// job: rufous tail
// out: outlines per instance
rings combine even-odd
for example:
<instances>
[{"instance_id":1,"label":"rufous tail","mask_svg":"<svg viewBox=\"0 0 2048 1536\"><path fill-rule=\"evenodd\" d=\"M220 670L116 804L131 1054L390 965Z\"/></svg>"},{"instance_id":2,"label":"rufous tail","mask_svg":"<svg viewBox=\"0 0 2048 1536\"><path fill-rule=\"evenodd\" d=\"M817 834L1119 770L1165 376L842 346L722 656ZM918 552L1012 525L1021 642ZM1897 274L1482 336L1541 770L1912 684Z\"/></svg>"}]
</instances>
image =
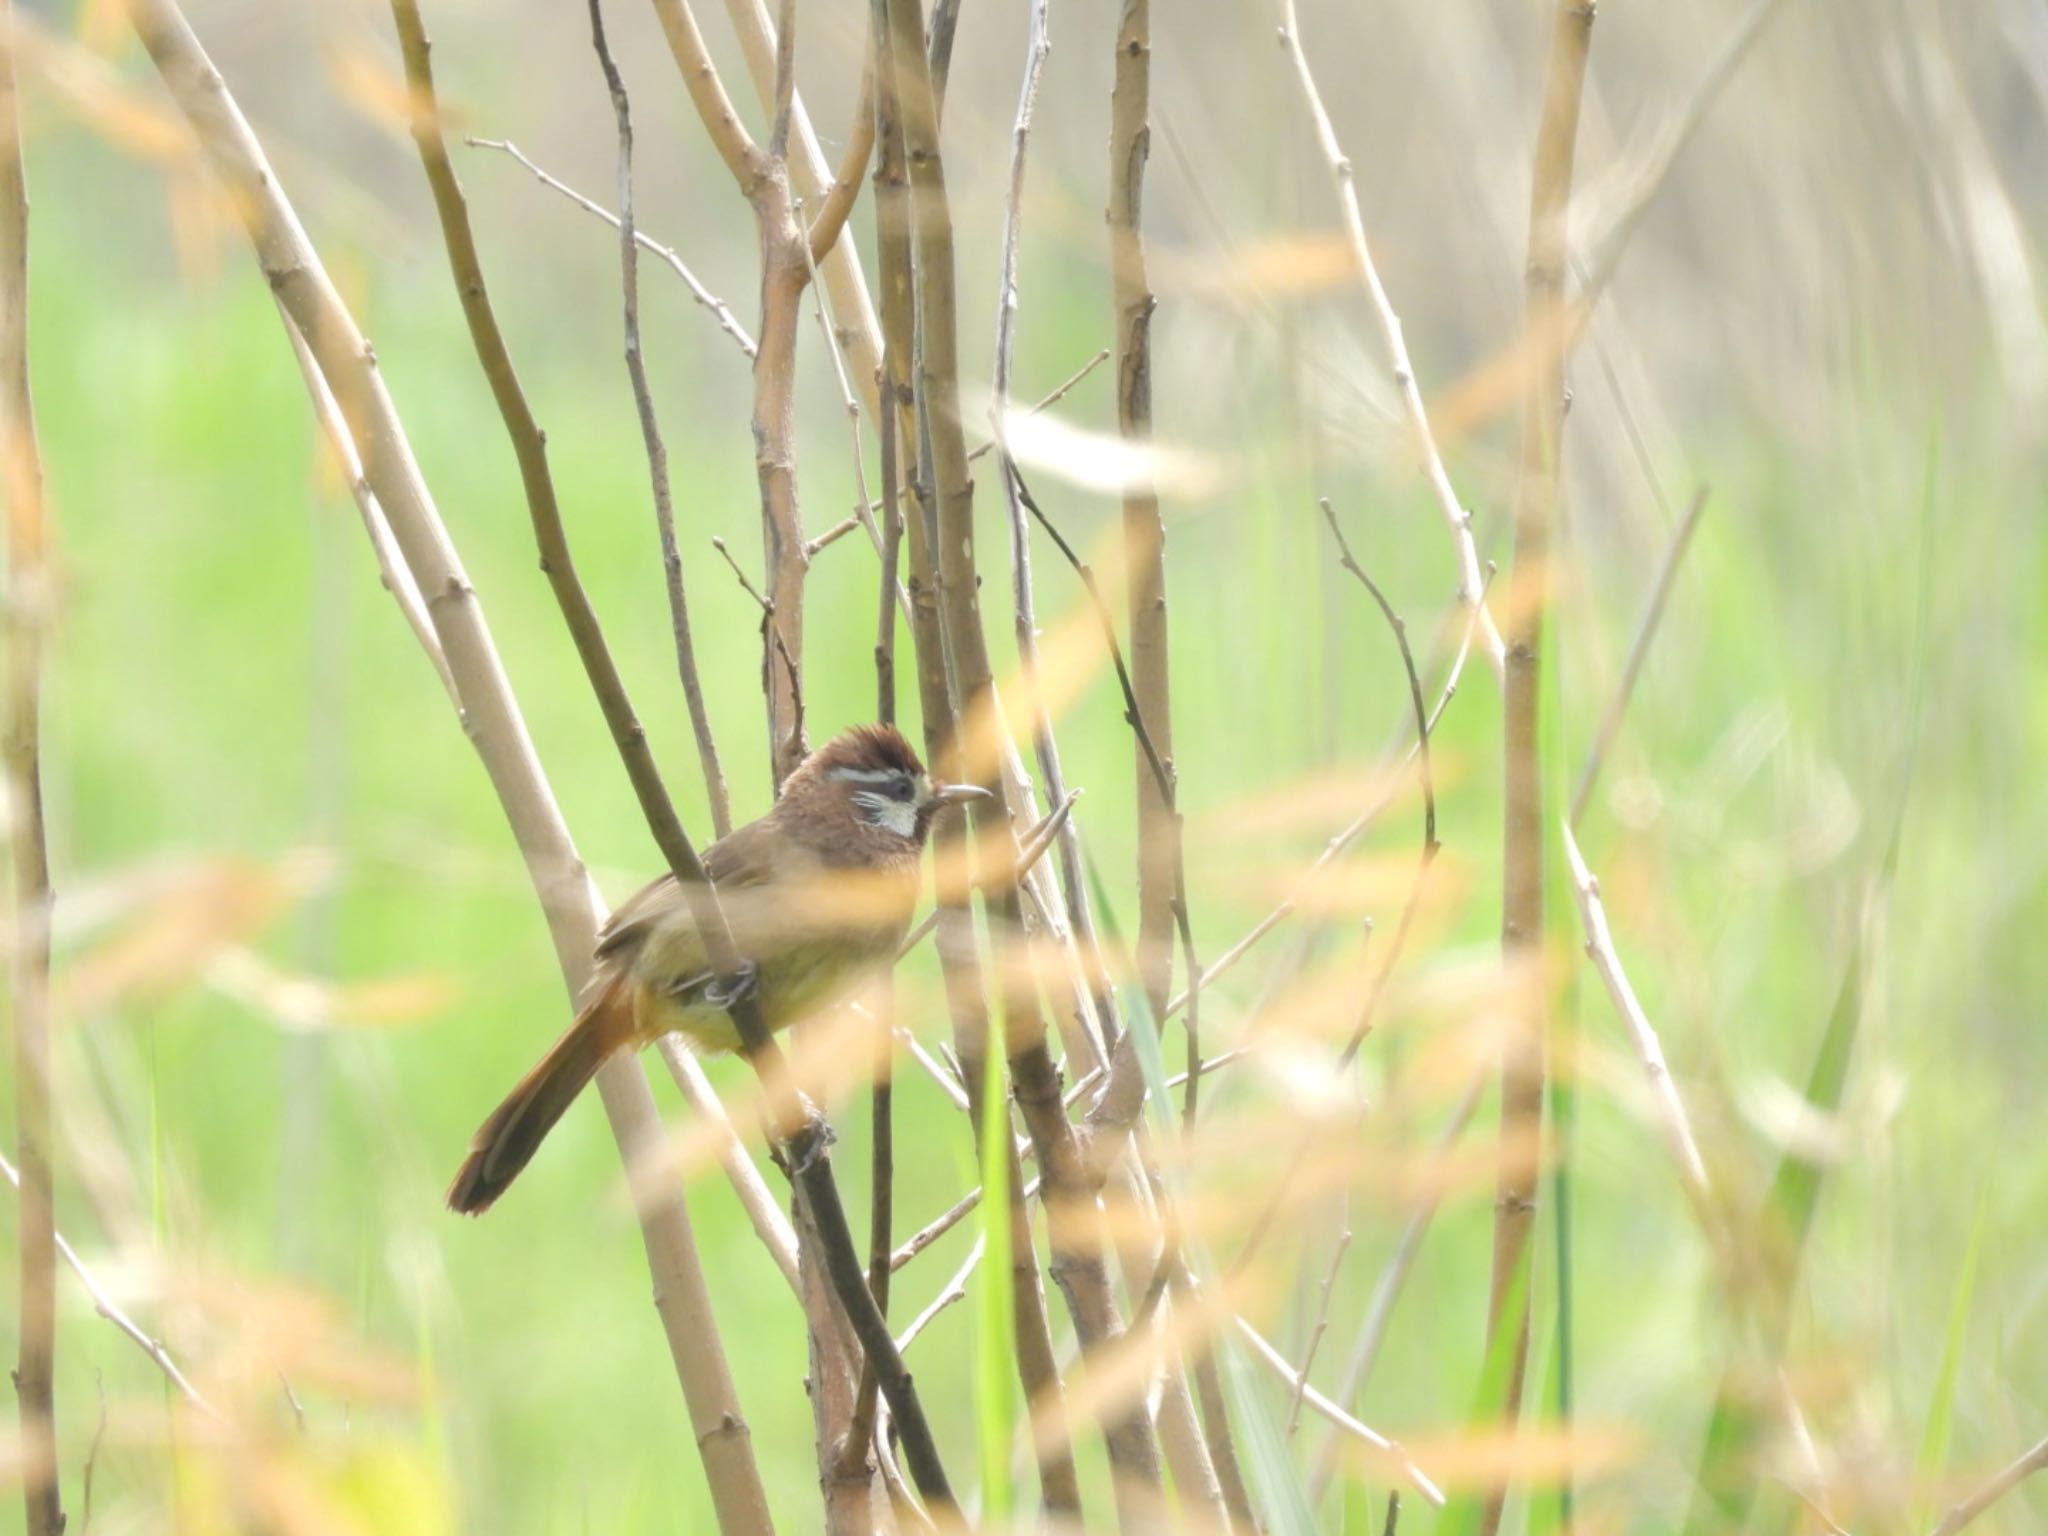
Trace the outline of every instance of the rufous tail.
<instances>
[{"instance_id":1,"label":"rufous tail","mask_svg":"<svg viewBox=\"0 0 2048 1536\"><path fill-rule=\"evenodd\" d=\"M447 1191L447 1205L457 1213L476 1214L488 1210L531 1159L545 1137L607 1059L633 1039L633 1012L629 990L623 978L615 978L603 987L535 1067L519 1083L473 1136L469 1153Z\"/></svg>"}]
</instances>

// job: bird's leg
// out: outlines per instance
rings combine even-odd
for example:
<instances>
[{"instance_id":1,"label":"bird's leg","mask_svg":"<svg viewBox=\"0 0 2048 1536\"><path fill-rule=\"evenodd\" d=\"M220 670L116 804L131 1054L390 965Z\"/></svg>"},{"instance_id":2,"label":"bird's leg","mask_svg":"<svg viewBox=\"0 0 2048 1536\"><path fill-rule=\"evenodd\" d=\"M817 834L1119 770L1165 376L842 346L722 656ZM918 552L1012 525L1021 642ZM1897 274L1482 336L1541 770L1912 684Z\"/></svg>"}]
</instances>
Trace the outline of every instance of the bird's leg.
<instances>
[{"instance_id":1,"label":"bird's leg","mask_svg":"<svg viewBox=\"0 0 2048 1536\"><path fill-rule=\"evenodd\" d=\"M829 1150L837 1140L828 1118L806 1098L803 1104L805 1115L803 1129L788 1142L796 1157L788 1172L792 1179L801 1178L819 1159L829 1156Z\"/></svg>"}]
</instances>

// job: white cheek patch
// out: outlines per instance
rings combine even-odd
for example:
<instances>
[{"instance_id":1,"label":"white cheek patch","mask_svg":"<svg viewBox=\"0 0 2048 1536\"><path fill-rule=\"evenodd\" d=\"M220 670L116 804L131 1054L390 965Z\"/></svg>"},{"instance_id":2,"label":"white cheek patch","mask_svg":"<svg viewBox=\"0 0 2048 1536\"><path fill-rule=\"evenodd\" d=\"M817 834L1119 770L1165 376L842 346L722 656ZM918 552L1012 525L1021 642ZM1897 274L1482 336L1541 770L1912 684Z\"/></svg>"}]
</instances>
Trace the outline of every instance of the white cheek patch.
<instances>
[{"instance_id":1,"label":"white cheek patch","mask_svg":"<svg viewBox=\"0 0 2048 1536\"><path fill-rule=\"evenodd\" d=\"M904 838L915 838L918 811L915 803L859 791L852 797L856 805L861 807L866 820Z\"/></svg>"}]
</instances>

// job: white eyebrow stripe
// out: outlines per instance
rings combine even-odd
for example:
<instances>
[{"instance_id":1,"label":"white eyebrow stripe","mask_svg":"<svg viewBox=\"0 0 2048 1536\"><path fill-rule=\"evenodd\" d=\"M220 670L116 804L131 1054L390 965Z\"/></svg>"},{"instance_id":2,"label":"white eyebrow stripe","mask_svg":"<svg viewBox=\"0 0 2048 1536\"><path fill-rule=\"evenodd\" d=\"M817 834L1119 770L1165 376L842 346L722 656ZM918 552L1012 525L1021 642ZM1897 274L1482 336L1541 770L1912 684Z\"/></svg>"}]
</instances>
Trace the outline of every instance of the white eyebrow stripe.
<instances>
[{"instance_id":1,"label":"white eyebrow stripe","mask_svg":"<svg viewBox=\"0 0 2048 1536\"><path fill-rule=\"evenodd\" d=\"M877 784L887 784L908 776L901 769L865 769L849 767L832 769L827 776L833 780Z\"/></svg>"}]
</instances>

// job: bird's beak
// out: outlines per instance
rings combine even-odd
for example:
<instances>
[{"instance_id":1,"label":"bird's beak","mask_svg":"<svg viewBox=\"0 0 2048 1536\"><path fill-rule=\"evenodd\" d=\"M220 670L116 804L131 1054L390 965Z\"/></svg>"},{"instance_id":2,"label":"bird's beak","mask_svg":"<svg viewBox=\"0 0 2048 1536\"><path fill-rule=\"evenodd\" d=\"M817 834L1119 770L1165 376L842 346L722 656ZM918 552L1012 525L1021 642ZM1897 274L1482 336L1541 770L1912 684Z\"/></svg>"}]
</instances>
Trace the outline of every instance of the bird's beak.
<instances>
[{"instance_id":1,"label":"bird's beak","mask_svg":"<svg viewBox=\"0 0 2048 1536\"><path fill-rule=\"evenodd\" d=\"M936 785L930 799L935 803L943 805L959 804L971 800L990 797L990 791L980 786L966 783Z\"/></svg>"}]
</instances>

